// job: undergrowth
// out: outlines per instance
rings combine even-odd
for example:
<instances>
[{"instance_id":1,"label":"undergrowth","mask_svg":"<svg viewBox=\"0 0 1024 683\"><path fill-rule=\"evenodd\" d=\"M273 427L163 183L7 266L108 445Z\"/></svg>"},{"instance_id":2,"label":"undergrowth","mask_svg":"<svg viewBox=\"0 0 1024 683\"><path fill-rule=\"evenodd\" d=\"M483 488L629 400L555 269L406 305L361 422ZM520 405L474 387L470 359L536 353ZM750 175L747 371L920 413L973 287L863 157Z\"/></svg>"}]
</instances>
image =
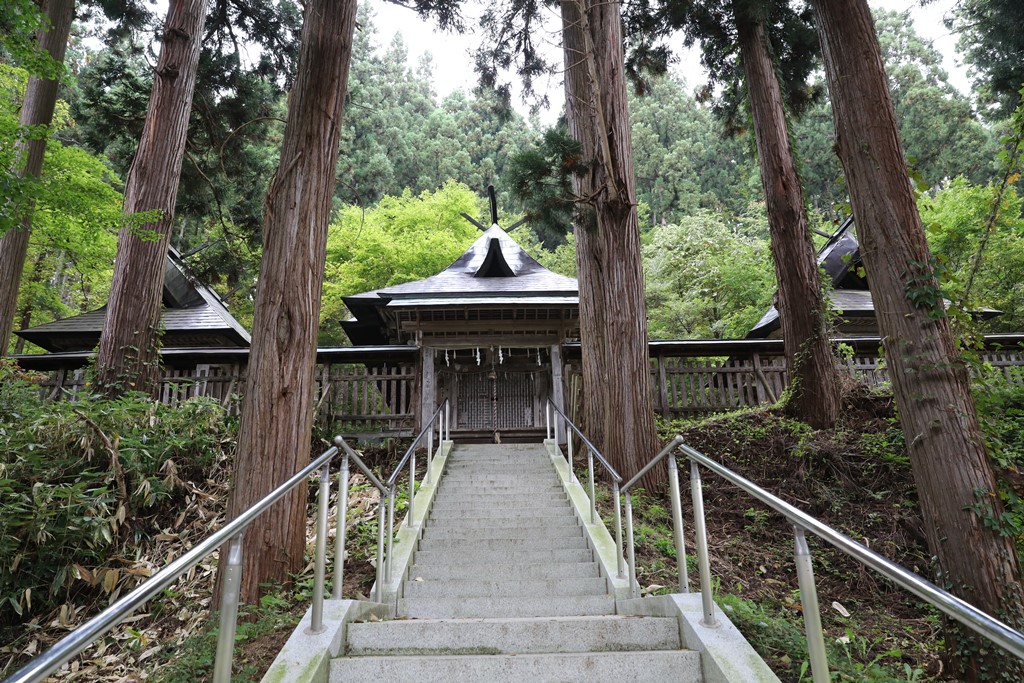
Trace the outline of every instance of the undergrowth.
<instances>
[{"instance_id":1,"label":"undergrowth","mask_svg":"<svg viewBox=\"0 0 1024 683\"><path fill-rule=\"evenodd\" d=\"M237 424L216 401L199 398L168 407L136 393L114 401L82 394L72 400L48 402L41 399L36 377L0 360L0 678L8 675L220 527L224 520ZM126 680L125 675L163 681L204 680L213 658L217 628L211 609L217 554L208 557L140 611L98 641L54 676L71 680ZM237 631L234 681L259 680L308 604L311 584L311 562L291 585L270 591L257 606L245 606ZM377 493L358 473L351 480L345 589L346 598L368 594L374 575ZM398 442L364 451L364 459L381 473L405 450ZM307 553L313 550L313 514L307 529ZM326 444L316 442L311 450L324 451ZM310 485L310 501L316 498L316 485ZM332 498L331 529L337 512Z\"/></svg>"}]
</instances>

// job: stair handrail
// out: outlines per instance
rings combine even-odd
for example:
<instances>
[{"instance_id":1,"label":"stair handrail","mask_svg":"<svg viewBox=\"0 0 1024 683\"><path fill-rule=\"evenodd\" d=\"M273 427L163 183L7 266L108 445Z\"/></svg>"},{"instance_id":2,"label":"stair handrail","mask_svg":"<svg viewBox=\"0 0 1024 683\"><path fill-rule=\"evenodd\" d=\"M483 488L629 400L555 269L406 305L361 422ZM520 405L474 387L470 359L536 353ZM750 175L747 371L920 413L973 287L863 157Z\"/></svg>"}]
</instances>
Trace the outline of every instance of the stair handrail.
<instances>
[{"instance_id":1,"label":"stair handrail","mask_svg":"<svg viewBox=\"0 0 1024 683\"><path fill-rule=\"evenodd\" d=\"M612 480L615 519L614 520L618 579L625 578L625 565L623 557L622 513L620 499L621 476L571 419L549 398L545 415L546 421L545 426L547 439L555 439L558 433L557 419L561 418L563 428L568 427L578 436L587 450L590 510L590 524L596 524L598 520L595 492L595 473L594 462L595 458L605 469ZM579 482L573 469L573 440L570 436L567 440L567 458L570 476Z\"/></svg>"},{"instance_id":2,"label":"stair handrail","mask_svg":"<svg viewBox=\"0 0 1024 683\"><path fill-rule=\"evenodd\" d=\"M324 631L323 618L330 467L339 452L343 452L339 483L338 524L335 559L333 597L340 598L343 579L343 565L349 458L353 459L384 498L387 489L340 436L336 436L335 444L269 493L128 593L28 662L25 666L6 679L3 683L39 683L111 630L136 610L158 595L182 575L218 549L224 547L221 557L224 577L221 594L220 616L213 677L213 683L230 683L239 598L244 532L259 516L316 472L320 472L316 541L314 555L314 585L311 614L311 632ZM378 557L382 557L384 545L383 531L384 505L378 505Z\"/></svg>"},{"instance_id":3,"label":"stair handrail","mask_svg":"<svg viewBox=\"0 0 1024 683\"><path fill-rule=\"evenodd\" d=\"M397 481L406 463L409 462L409 489L407 515L408 524L412 525L416 487L416 449L425 436L427 440L427 465L423 482L430 484L434 432L438 432L439 444L451 439L450 428L450 402L446 397L437 407L430 418L417 435L385 483L387 490L387 504L386 561L384 581L391 582L393 562L394 521L397 486ZM378 581L378 586L383 585Z\"/></svg>"},{"instance_id":4,"label":"stair handrail","mask_svg":"<svg viewBox=\"0 0 1024 683\"><path fill-rule=\"evenodd\" d=\"M827 660L815 581L806 533L810 532L863 565L881 574L893 582L1019 658L1024 659L1024 634L929 581L897 564L783 500L735 472L684 443L678 434L654 460L661 459L676 449L690 461L690 479L702 598L703 616L700 623L708 628L717 626L714 611L700 467L705 467L785 517L794 527L794 554L813 683L825 683L831 680ZM626 491L627 539L631 578L635 577L632 529L632 511L627 487L639 478L639 474L622 488ZM682 535L682 519L673 515L677 535ZM677 560L681 567L686 566L686 555L677 552ZM674 452L668 459L670 472L675 459Z\"/></svg>"}]
</instances>

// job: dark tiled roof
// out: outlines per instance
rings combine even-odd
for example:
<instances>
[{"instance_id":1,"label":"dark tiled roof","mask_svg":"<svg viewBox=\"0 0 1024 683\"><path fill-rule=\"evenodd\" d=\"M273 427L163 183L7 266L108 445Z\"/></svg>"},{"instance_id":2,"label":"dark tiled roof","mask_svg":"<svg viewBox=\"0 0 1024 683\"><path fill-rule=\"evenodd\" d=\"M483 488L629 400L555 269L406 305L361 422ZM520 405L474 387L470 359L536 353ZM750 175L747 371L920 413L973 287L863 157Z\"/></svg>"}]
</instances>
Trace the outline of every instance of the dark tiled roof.
<instances>
[{"instance_id":1,"label":"dark tiled roof","mask_svg":"<svg viewBox=\"0 0 1024 683\"><path fill-rule=\"evenodd\" d=\"M205 346L247 347L251 340L249 334L227 310L225 305L216 292L192 279L177 251L171 248L166 259L161 322L164 332L161 343L168 347ZM103 328L106 308L96 310L29 328L16 332L21 337L49 351L71 351L91 349L96 346Z\"/></svg>"},{"instance_id":2,"label":"dark tiled roof","mask_svg":"<svg viewBox=\"0 0 1024 683\"><path fill-rule=\"evenodd\" d=\"M551 272L530 256L496 223L487 230L457 259L441 273L421 280L361 293L343 298L354 319L341 323L353 344L378 344L388 342L383 309L453 306L555 305L578 306L578 285L575 279Z\"/></svg>"},{"instance_id":3,"label":"dark tiled roof","mask_svg":"<svg viewBox=\"0 0 1024 683\"><path fill-rule=\"evenodd\" d=\"M493 225L479 237L467 251L441 273L421 280L397 285L355 295L350 299L360 299L373 297L426 299L431 297L504 295L515 297L563 295L578 296L578 285L575 279L551 272L530 256L499 226ZM508 266L508 272L499 267L502 262Z\"/></svg>"}]
</instances>

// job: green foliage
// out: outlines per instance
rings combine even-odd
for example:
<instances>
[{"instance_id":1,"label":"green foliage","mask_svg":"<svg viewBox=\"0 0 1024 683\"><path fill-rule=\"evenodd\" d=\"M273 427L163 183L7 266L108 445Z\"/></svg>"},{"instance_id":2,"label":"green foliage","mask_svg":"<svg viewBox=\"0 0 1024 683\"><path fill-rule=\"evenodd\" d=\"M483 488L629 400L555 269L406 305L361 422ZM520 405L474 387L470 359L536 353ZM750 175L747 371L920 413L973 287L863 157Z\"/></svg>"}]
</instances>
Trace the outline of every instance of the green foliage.
<instances>
[{"instance_id":1,"label":"green foliage","mask_svg":"<svg viewBox=\"0 0 1024 683\"><path fill-rule=\"evenodd\" d=\"M347 317L342 297L428 277L446 268L480 235L479 230L461 216L463 212L478 218L478 198L467 186L451 181L436 192L425 191L415 197L408 189L399 197L386 196L375 206L365 211L357 206L344 207L328 230L327 259L321 319L321 344L339 343L343 337L338 323Z\"/></svg>"},{"instance_id":2,"label":"green foliage","mask_svg":"<svg viewBox=\"0 0 1024 683\"><path fill-rule=\"evenodd\" d=\"M931 197L923 196L918 203L930 246L943 267L945 277L943 285L946 297L972 307L992 307L1004 313L989 322L990 329L998 331L1017 331L1024 325L1024 219L1021 214L1024 204L1013 188L1009 186L999 197L993 185L980 186L972 184L962 177L957 177ZM992 229L987 238L968 301L964 301L967 283L975 269L978 252L982 247L990 214L997 199L999 203Z\"/></svg>"},{"instance_id":3,"label":"green foliage","mask_svg":"<svg viewBox=\"0 0 1024 683\"><path fill-rule=\"evenodd\" d=\"M116 247L115 232L124 223L119 178L111 172L104 159L90 154L81 148L63 144L59 139L70 126L69 106L65 101L58 101L53 124L37 132L49 139L42 174L38 179L19 179L5 172L3 194L11 205L21 205L5 216L8 222L19 219L32 206L32 230L18 299L16 323L18 327L41 323L100 306L105 298ZM27 81L27 72L0 65L0 136L12 142L0 157L15 153L14 139L21 134L17 116ZM21 163L12 157L6 160L12 164ZM131 223L136 224L141 217L133 216Z\"/></svg>"},{"instance_id":4,"label":"green foliage","mask_svg":"<svg viewBox=\"0 0 1024 683\"><path fill-rule=\"evenodd\" d=\"M983 101L997 104L996 113L1007 114L1019 103L1019 90L1024 80L1024 36L1019 29L1024 22L1024 6L1016 0L963 0L955 5L953 24L954 31L960 35L959 47L963 52L967 61L975 67L975 86Z\"/></svg>"},{"instance_id":5,"label":"green foliage","mask_svg":"<svg viewBox=\"0 0 1024 683\"><path fill-rule=\"evenodd\" d=\"M358 19L361 29L354 38L353 56L338 169L337 199L346 203L367 206L387 195L397 195L407 188L415 195L425 190L433 191L452 178L480 191L490 183L496 186L502 211L514 210L504 185L509 157L533 141L534 135L522 117L509 111L494 94L482 93L470 97L459 91L444 96L439 104L432 85L434 67L427 56L414 70L407 67L408 51L400 34L381 52L371 8L366 3L359 8Z\"/></svg>"},{"instance_id":6,"label":"green foliage","mask_svg":"<svg viewBox=\"0 0 1024 683\"><path fill-rule=\"evenodd\" d=\"M283 629L291 629L300 621L295 611L295 604L304 604L308 597L299 602L290 592L280 590L263 596L259 605L242 606L239 611L235 637L236 658L233 663L231 680L237 683L255 683L262 678L262 661L253 661L245 657L246 645ZM161 655L164 660L163 665L156 668L149 680L155 683L188 683L212 678L219 628L214 626L207 630L190 636L179 645L165 650ZM210 624L218 624L217 615L211 615Z\"/></svg>"},{"instance_id":7,"label":"green foliage","mask_svg":"<svg viewBox=\"0 0 1024 683\"><path fill-rule=\"evenodd\" d=\"M231 425L217 401L195 399L171 408L135 394L113 401L82 395L76 401L42 402L31 379L8 364L0 366L0 558L0 622L12 625L82 596L110 595L132 577L107 569L93 572L117 555L129 556L141 537L160 533L159 517L177 514L185 501L184 480L206 479L210 470L221 464L232 441Z\"/></svg>"},{"instance_id":8,"label":"green foliage","mask_svg":"<svg viewBox=\"0 0 1024 683\"><path fill-rule=\"evenodd\" d=\"M48 30L49 22L37 3L32 0L0 0L0 61L14 64L24 69L33 76L50 79L59 78L64 74L63 65L53 60L47 52L39 48L36 39L37 32Z\"/></svg>"},{"instance_id":9,"label":"green foliage","mask_svg":"<svg viewBox=\"0 0 1024 683\"><path fill-rule=\"evenodd\" d=\"M741 338L767 310L775 284L767 239L767 228L764 216L752 213L730 224L719 214L701 211L673 225L657 226L648 233L644 251L650 336L655 339L710 338Z\"/></svg>"},{"instance_id":10,"label":"green foliage","mask_svg":"<svg viewBox=\"0 0 1024 683\"><path fill-rule=\"evenodd\" d=\"M679 77L668 76L654 80L645 96L630 96L631 133L638 198L650 207L650 225L678 221L703 209L743 214L751 202L759 199L761 194L758 171L747 140L726 135L722 123L715 118L708 107L699 103L686 89L686 85Z\"/></svg>"},{"instance_id":11,"label":"green foliage","mask_svg":"<svg viewBox=\"0 0 1024 683\"><path fill-rule=\"evenodd\" d=\"M577 199L573 190L573 179L587 175L592 166L592 160L583 160L581 144L570 136L563 124L546 130L542 141L533 147L522 151L511 158L509 163L508 182L514 197L523 204L531 226L546 247L552 248L563 242L566 232L572 229L574 208Z\"/></svg>"}]
</instances>

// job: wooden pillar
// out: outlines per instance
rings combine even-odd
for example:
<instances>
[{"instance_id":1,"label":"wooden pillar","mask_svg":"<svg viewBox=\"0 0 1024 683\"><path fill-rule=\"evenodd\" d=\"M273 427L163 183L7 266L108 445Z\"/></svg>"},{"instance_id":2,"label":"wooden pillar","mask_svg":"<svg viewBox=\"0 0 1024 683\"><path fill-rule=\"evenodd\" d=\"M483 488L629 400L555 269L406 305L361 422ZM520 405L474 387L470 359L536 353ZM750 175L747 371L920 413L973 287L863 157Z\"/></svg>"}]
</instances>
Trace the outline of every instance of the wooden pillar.
<instances>
[{"instance_id":1,"label":"wooden pillar","mask_svg":"<svg viewBox=\"0 0 1024 683\"><path fill-rule=\"evenodd\" d=\"M666 419L670 419L670 407L668 401L667 381L664 356L660 354L657 356L658 370L659 400L662 417Z\"/></svg>"},{"instance_id":2,"label":"wooden pillar","mask_svg":"<svg viewBox=\"0 0 1024 683\"><path fill-rule=\"evenodd\" d=\"M422 371L420 405L420 418L417 431L422 430L428 423L436 408L435 402L436 398L436 381L434 360L435 352L434 348L421 347L421 365Z\"/></svg>"},{"instance_id":3,"label":"wooden pillar","mask_svg":"<svg viewBox=\"0 0 1024 683\"><path fill-rule=\"evenodd\" d=\"M564 398L563 369L561 350L560 344L553 344L550 348L551 371L552 381L551 399L554 405L564 412L566 411ZM559 425L555 435L557 443L561 444L565 443L565 432L560 420L556 420L556 424Z\"/></svg>"}]
</instances>

